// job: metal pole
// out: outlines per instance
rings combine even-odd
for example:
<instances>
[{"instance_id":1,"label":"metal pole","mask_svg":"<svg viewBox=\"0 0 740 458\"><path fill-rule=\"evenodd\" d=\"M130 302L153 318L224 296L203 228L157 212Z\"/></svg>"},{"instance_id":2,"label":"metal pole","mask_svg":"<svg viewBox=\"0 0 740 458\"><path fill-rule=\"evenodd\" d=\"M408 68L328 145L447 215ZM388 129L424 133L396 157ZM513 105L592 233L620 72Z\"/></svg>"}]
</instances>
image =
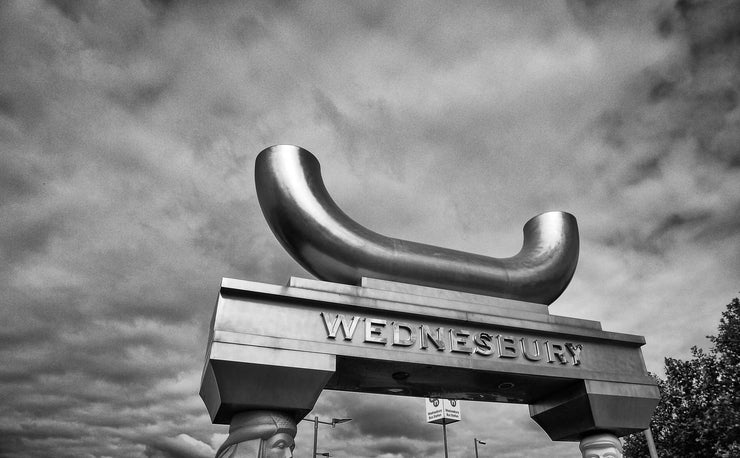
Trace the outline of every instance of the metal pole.
<instances>
[{"instance_id":1,"label":"metal pole","mask_svg":"<svg viewBox=\"0 0 740 458\"><path fill-rule=\"evenodd\" d=\"M478 458L478 450L477 446L478 442L477 438L474 438L475 454L475 458Z\"/></svg>"},{"instance_id":2,"label":"metal pole","mask_svg":"<svg viewBox=\"0 0 740 458\"><path fill-rule=\"evenodd\" d=\"M655 444L653 436L650 428L648 427L644 432L650 455L651 458L658 458L657 450Z\"/></svg>"},{"instance_id":3,"label":"metal pole","mask_svg":"<svg viewBox=\"0 0 740 458\"><path fill-rule=\"evenodd\" d=\"M447 441L446 429L446 425L443 421L442 427L443 426L444 447L444 454L445 458L448 458Z\"/></svg>"},{"instance_id":4,"label":"metal pole","mask_svg":"<svg viewBox=\"0 0 740 458\"><path fill-rule=\"evenodd\" d=\"M315 415L314 424L314 431L313 452L313 457L316 457L317 453L317 438L319 423L319 417Z\"/></svg>"}]
</instances>

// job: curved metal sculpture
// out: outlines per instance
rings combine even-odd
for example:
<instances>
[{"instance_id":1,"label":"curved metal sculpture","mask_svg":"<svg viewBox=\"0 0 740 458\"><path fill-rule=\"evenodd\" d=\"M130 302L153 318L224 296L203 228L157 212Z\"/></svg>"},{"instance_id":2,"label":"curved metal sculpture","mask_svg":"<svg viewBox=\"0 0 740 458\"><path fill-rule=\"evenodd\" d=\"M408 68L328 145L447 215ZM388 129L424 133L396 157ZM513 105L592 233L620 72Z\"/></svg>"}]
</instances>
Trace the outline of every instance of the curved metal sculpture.
<instances>
[{"instance_id":1,"label":"curved metal sculpture","mask_svg":"<svg viewBox=\"0 0 740 458\"><path fill-rule=\"evenodd\" d=\"M359 285L362 276L526 301L549 305L562 293L572 278L578 260L579 244L577 222L573 215L562 212L547 212L534 217L525 224L523 247L517 255L509 258L495 258L387 237L365 228L346 215L329 196L322 179L318 160L308 150L292 145L276 145L263 150L256 159L255 175L258 198L265 217L271 229L284 248L306 269L322 280Z\"/></svg>"}]
</instances>

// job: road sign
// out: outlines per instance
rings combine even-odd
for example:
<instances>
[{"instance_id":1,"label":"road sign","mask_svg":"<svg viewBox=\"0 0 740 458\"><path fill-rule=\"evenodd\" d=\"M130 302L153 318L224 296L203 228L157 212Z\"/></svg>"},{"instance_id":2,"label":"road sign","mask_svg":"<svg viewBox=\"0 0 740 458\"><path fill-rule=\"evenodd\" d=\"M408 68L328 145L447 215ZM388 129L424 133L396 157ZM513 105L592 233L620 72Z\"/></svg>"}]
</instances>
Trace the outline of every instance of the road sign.
<instances>
[{"instance_id":1,"label":"road sign","mask_svg":"<svg viewBox=\"0 0 740 458\"><path fill-rule=\"evenodd\" d=\"M453 400L434 398L428 398L426 404L427 423L444 424L450 424L461 420L460 403L458 400Z\"/></svg>"}]
</instances>

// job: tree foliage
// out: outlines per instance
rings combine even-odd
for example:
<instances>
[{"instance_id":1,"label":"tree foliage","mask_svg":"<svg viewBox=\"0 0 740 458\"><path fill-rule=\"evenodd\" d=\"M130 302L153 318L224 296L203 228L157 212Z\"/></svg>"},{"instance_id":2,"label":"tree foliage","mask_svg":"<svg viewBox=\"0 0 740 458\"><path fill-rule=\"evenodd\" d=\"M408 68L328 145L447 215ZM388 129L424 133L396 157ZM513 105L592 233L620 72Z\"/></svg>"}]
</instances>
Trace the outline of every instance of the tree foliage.
<instances>
[{"instance_id":1,"label":"tree foliage","mask_svg":"<svg viewBox=\"0 0 740 458\"><path fill-rule=\"evenodd\" d=\"M651 430L654 436L658 453L661 458L673 457L700 458L718 457L723 458L740 458L740 301L735 297L721 317L717 336L707 336L713 345L708 353L697 347L692 347L692 358L686 361L672 358L665 358L665 380L653 375L657 380L661 395L661 399L651 420ZM650 458L644 434L635 434L625 438L625 458Z\"/></svg>"}]
</instances>

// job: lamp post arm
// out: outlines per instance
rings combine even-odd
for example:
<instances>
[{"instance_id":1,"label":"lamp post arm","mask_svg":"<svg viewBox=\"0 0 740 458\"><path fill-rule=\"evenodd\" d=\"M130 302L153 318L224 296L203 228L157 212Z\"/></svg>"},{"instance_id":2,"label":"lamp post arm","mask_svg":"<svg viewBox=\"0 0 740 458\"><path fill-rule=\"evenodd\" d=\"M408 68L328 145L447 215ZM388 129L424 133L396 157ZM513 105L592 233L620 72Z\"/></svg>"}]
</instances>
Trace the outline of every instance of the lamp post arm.
<instances>
[{"instance_id":1,"label":"lamp post arm","mask_svg":"<svg viewBox=\"0 0 740 458\"><path fill-rule=\"evenodd\" d=\"M333 423L320 420L310 419L305 418L300 421L304 421L308 422L313 423L317 422L322 424L333 425L331 424Z\"/></svg>"}]
</instances>

